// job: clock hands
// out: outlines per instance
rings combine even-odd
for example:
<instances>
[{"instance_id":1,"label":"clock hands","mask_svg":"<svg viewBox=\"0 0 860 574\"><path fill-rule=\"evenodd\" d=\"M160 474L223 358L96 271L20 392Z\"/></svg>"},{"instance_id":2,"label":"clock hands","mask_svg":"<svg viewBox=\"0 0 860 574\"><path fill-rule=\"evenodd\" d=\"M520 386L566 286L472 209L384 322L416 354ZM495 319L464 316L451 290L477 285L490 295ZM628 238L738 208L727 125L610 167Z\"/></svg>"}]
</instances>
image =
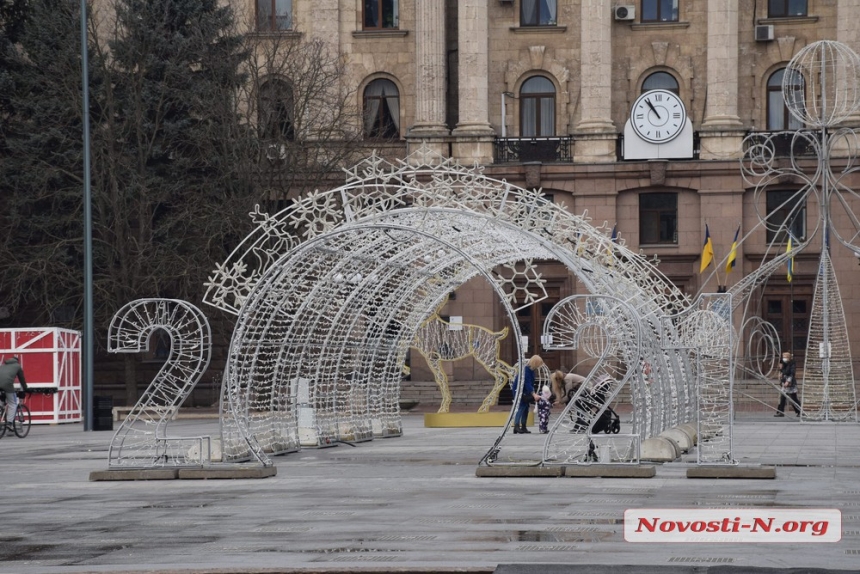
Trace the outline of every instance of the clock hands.
<instances>
[{"instance_id":1,"label":"clock hands","mask_svg":"<svg viewBox=\"0 0 860 574\"><path fill-rule=\"evenodd\" d=\"M652 111L656 115L658 119L662 119L660 115L657 111L653 104L650 101L650 99L646 98L645 101L649 107Z\"/></svg>"}]
</instances>

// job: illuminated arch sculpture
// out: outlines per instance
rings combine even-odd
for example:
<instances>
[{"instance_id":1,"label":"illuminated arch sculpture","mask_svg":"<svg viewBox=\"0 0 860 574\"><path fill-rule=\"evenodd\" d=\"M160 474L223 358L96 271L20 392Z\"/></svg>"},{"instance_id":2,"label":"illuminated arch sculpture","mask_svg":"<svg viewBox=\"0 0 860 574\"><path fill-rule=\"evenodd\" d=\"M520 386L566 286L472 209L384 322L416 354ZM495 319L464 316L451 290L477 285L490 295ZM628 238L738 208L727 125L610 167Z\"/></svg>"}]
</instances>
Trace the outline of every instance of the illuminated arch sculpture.
<instances>
[{"instance_id":1,"label":"illuminated arch sculpture","mask_svg":"<svg viewBox=\"0 0 860 574\"><path fill-rule=\"evenodd\" d=\"M475 276L483 277L503 304L514 332L518 327L513 311L545 298L539 278L523 293L514 293L510 274L523 273L522 262L551 259L563 262L589 292L618 298L659 325L667 310L689 307L687 299L644 257L612 239L607 225L594 227L587 217L569 214L563 207L547 202L539 191L530 191L484 176L480 168L466 168L421 149L395 167L374 155L347 172L347 184L331 191L313 192L278 214L252 213L258 226L209 279L205 302L238 315L222 388L222 437L225 460L255 458L267 465L271 454L340 441L397 435L401 430L398 405L402 369L407 350L421 325L450 292ZM659 376L661 392L646 433L660 432L694 417L695 381L687 377L686 357L668 362Z\"/></svg>"}]
</instances>

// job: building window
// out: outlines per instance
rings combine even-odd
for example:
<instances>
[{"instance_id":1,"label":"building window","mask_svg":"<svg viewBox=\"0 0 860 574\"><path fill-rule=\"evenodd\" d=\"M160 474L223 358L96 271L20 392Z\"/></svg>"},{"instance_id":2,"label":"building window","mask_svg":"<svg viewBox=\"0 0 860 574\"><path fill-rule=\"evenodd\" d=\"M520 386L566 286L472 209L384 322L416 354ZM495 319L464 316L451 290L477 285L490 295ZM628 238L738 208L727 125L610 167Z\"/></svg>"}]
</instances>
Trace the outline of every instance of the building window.
<instances>
[{"instance_id":1,"label":"building window","mask_svg":"<svg viewBox=\"0 0 860 574\"><path fill-rule=\"evenodd\" d=\"M796 191L784 191L767 191L767 243L785 244L788 240L787 230L789 229L795 241L805 240L806 205L802 194Z\"/></svg>"},{"instance_id":2,"label":"building window","mask_svg":"<svg viewBox=\"0 0 860 574\"><path fill-rule=\"evenodd\" d=\"M768 18L800 17L804 17L808 15L808 4L807 0L768 0Z\"/></svg>"},{"instance_id":3,"label":"building window","mask_svg":"<svg viewBox=\"0 0 860 574\"><path fill-rule=\"evenodd\" d=\"M555 87L549 79L541 76L535 76L526 80L520 91L521 115L521 137L546 137L555 135Z\"/></svg>"},{"instance_id":4,"label":"building window","mask_svg":"<svg viewBox=\"0 0 860 574\"><path fill-rule=\"evenodd\" d=\"M286 31L292 29L292 0L257 0L256 4L257 8L257 31L263 32Z\"/></svg>"},{"instance_id":5,"label":"building window","mask_svg":"<svg viewBox=\"0 0 860 574\"><path fill-rule=\"evenodd\" d=\"M640 245L651 244L677 244L677 224L678 218L676 193L644 193L639 195L639 239Z\"/></svg>"},{"instance_id":6,"label":"building window","mask_svg":"<svg viewBox=\"0 0 860 574\"><path fill-rule=\"evenodd\" d=\"M294 108L293 91L290 85L282 80L269 80L262 85L259 92L258 109L258 126L261 138L265 140L284 140L291 141L295 139L294 122Z\"/></svg>"},{"instance_id":7,"label":"building window","mask_svg":"<svg viewBox=\"0 0 860 574\"><path fill-rule=\"evenodd\" d=\"M399 92L396 86L392 81L385 79L375 79L364 90L364 123L366 138L390 140L398 138L400 132L399 128L400 122Z\"/></svg>"},{"instance_id":8,"label":"building window","mask_svg":"<svg viewBox=\"0 0 860 574\"><path fill-rule=\"evenodd\" d=\"M677 22L679 18L678 0L642 0L641 5L641 22Z\"/></svg>"},{"instance_id":9,"label":"building window","mask_svg":"<svg viewBox=\"0 0 860 574\"><path fill-rule=\"evenodd\" d=\"M372 29L395 29L399 27L399 15L398 0L364 0L364 10L363 27L365 30Z\"/></svg>"},{"instance_id":10,"label":"building window","mask_svg":"<svg viewBox=\"0 0 860 574\"><path fill-rule=\"evenodd\" d=\"M655 72L646 78L642 85L642 93L655 89L662 89L667 90L679 95L679 85L676 79L670 74L666 72Z\"/></svg>"},{"instance_id":11,"label":"building window","mask_svg":"<svg viewBox=\"0 0 860 574\"><path fill-rule=\"evenodd\" d=\"M783 82L785 69L780 69L773 73L768 80L767 85L767 129L771 131L791 130L795 130L803 128L802 122L790 114L788 107L786 105L783 90ZM791 89L798 91L804 90L802 79L798 79L798 83L794 84ZM792 98L798 101L802 101L802 98Z\"/></svg>"},{"instance_id":12,"label":"building window","mask_svg":"<svg viewBox=\"0 0 860 574\"><path fill-rule=\"evenodd\" d=\"M521 26L553 26L557 25L557 0L522 0L521 7Z\"/></svg>"}]
</instances>

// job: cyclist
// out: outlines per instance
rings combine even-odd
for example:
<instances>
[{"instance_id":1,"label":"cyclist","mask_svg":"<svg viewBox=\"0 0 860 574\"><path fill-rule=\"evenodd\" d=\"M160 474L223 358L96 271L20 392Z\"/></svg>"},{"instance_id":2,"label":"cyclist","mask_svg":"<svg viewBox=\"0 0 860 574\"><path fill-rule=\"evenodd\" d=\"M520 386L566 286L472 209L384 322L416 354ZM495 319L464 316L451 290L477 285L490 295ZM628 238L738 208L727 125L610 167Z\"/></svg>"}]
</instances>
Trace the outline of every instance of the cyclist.
<instances>
[{"instance_id":1,"label":"cyclist","mask_svg":"<svg viewBox=\"0 0 860 574\"><path fill-rule=\"evenodd\" d=\"M18 402L18 398L14 386L14 382L17 377L25 393L28 389L23 370L18 361L18 357L12 357L5 360L4 364L0 367L0 391L4 391L6 395L7 421L7 427L12 428Z\"/></svg>"}]
</instances>

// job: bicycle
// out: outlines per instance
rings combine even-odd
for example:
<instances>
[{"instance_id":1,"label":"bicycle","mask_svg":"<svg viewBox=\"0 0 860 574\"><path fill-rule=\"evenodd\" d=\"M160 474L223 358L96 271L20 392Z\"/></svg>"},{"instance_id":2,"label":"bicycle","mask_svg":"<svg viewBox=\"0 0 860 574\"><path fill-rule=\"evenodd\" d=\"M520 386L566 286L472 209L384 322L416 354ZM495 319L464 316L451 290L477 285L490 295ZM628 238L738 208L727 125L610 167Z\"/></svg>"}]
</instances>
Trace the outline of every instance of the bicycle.
<instances>
[{"instance_id":1,"label":"bicycle","mask_svg":"<svg viewBox=\"0 0 860 574\"><path fill-rule=\"evenodd\" d=\"M21 391L13 423L14 434L20 438L24 438L28 435L31 425L31 414L29 408L24 404L22 395L26 396L27 393ZM6 401L5 393L0 392L0 407L2 414L0 417L0 438L4 437L8 429L7 424Z\"/></svg>"}]
</instances>

